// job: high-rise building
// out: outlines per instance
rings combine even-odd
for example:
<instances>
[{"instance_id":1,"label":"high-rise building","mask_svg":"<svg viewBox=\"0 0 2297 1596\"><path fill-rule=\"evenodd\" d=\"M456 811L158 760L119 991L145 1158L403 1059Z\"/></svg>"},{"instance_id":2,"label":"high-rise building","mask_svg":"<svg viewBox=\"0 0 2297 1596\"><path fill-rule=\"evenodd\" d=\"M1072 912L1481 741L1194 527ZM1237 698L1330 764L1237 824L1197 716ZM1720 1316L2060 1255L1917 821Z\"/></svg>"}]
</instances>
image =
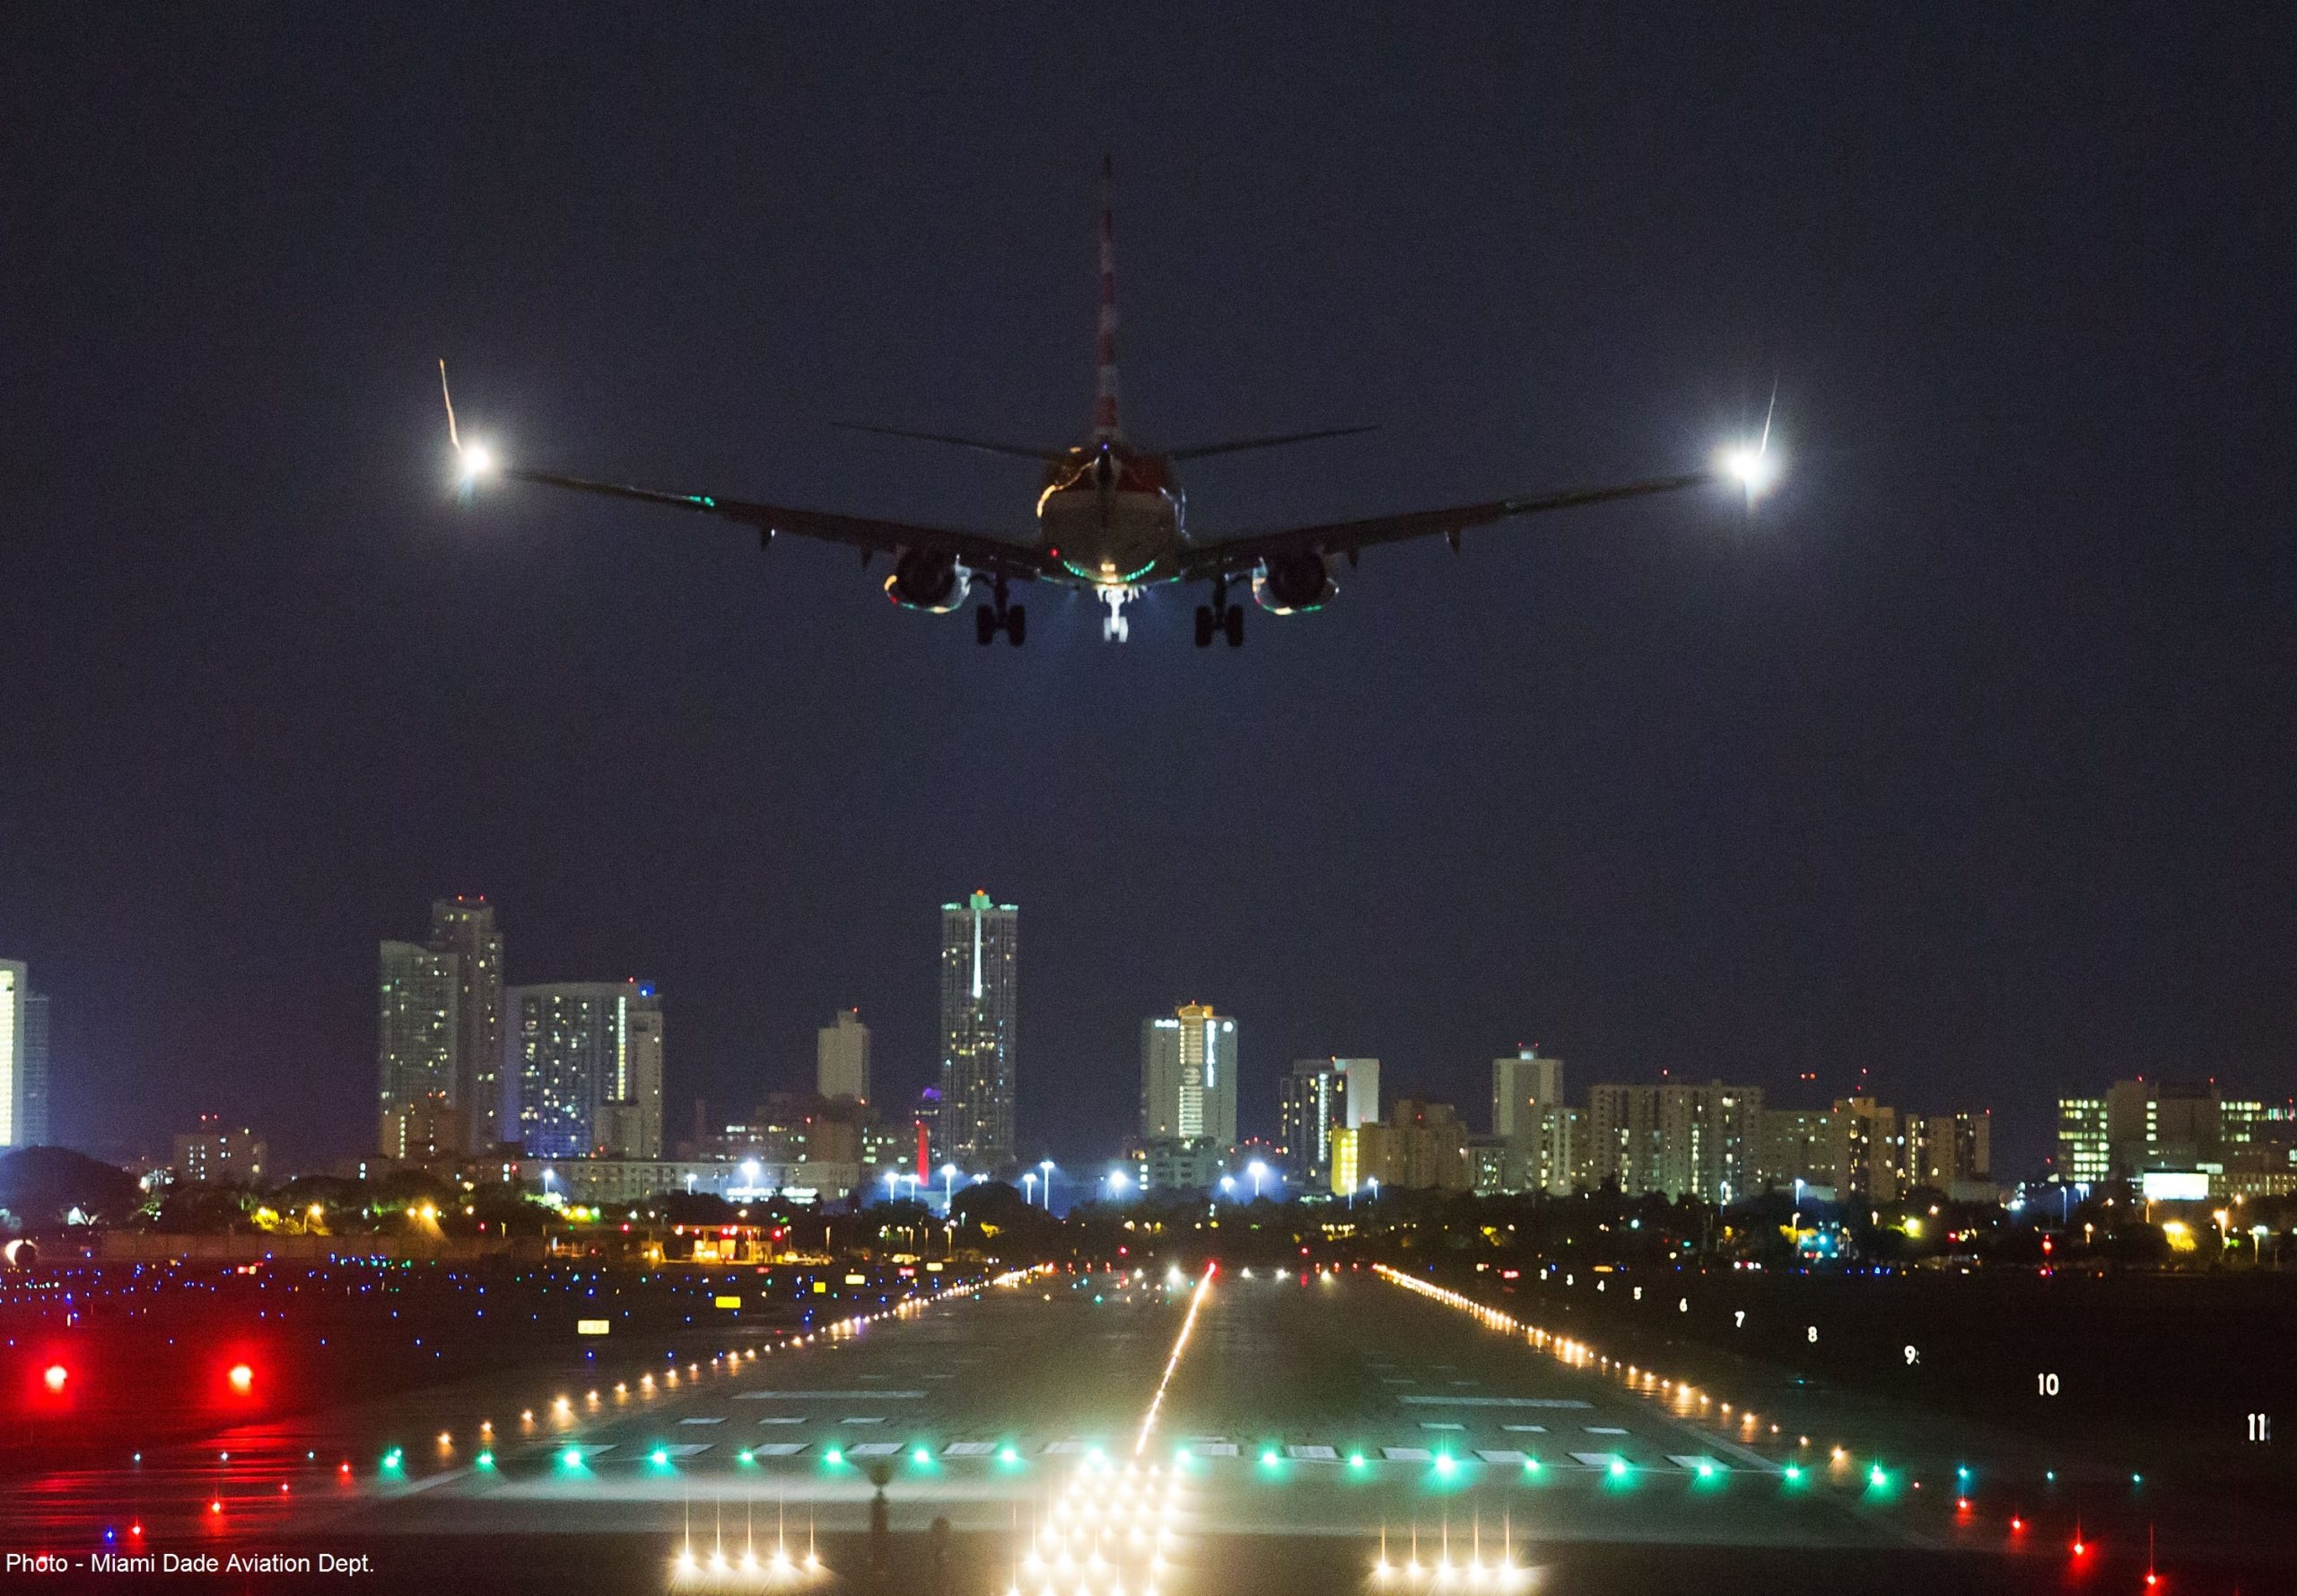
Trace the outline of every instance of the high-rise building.
<instances>
[{"instance_id":1,"label":"high-rise building","mask_svg":"<svg viewBox=\"0 0 2297 1596\"><path fill-rule=\"evenodd\" d=\"M1908 1144L1906 1177L1908 1183L1940 1190L1957 1199L1976 1199L1991 1182L1991 1112L1981 1112L1904 1116Z\"/></svg>"},{"instance_id":2,"label":"high-rise building","mask_svg":"<svg viewBox=\"0 0 2297 1596\"><path fill-rule=\"evenodd\" d=\"M387 940L380 945L379 1037L380 1153L392 1159L424 1159L459 1152L457 1055L459 1044L459 956L406 942Z\"/></svg>"},{"instance_id":3,"label":"high-rise building","mask_svg":"<svg viewBox=\"0 0 2297 1596\"><path fill-rule=\"evenodd\" d=\"M54 1139L51 1121L51 1042L49 1000L46 994L27 989L23 994L23 1045L18 1078L16 1124L17 1145L27 1147L50 1145Z\"/></svg>"},{"instance_id":4,"label":"high-rise building","mask_svg":"<svg viewBox=\"0 0 2297 1596\"><path fill-rule=\"evenodd\" d=\"M1371 1121L1355 1129L1347 1145L1356 1179L1363 1183L1376 1180L1382 1187L1399 1190L1428 1189L1465 1191L1472 1188L1474 1170L1469 1149L1470 1135L1452 1105L1400 1097L1386 1121Z\"/></svg>"},{"instance_id":5,"label":"high-rise building","mask_svg":"<svg viewBox=\"0 0 2297 1596\"><path fill-rule=\"evenodd\" d=\"M16 961L0 960L0 1148L29 1145L23 1133L22 1105L27 1050L29 981L26 964Z\"/></svg>"},{"instance_id":6,"label":"high-rise building","mask_svg":"<svg viewBox=\"0 0 2297 1596\"><path fill-rule=\"evenodd\" d=\"M520 1141L529 1156L564 1157L605 1154L625 1158L659 1159L663 1129L663 1014L654 986L632 980L622 982L577 982L515 987L505 991L509 1059L517 1074Z\"/></svg>"},{"instance_id":7,"label":"high-rise building","mask_svg":"<svg viewBox=\"0 0 2297 1596\"><path fill-rule=\"evenodd\" d=\"M1236 1027L1234 1019L1219 1016L1209 1005L1183 1004L1173 1015L1144 1020L1141 1033L1140 1132L1145 1140L1170 1138L1227 1149L1236 1141Z\"/></svg>"},{"instance_id":8,"label":"high-rise building","mask_svg":"<svg viewBox=\"0 0 2297 1596\"><path fill-rule=\"evenodd\" d=\"M205 1185L228 1182L255 1184L263 1179L267 1150L265 1142L249 1128L229 1129L217 1113L200 1114L197 1131L176 1135L173 1166L187 1183Z\"/></svg>"},{"instance_id":9,"label":"high-rise building","mask_svg":"<svg viewBox=\"0 0 2297 1596\"><path fill-rule=\"evenodd\" d=\"M2105 1099L2093 1097L2062 1097L2058 1100L2057 1149L2054 1177L2062 1184L2089 1184L2101 1182L2109 1178L2111 1150Z\"/></svg>"},{"instance_id":10,"label":"high-rise building","mask_svg":"<svg viewBox=\"0 0 2297 1596\"><path fill-rule=\"evenodd\" d=\"M1871 1097L1859 1096L1837 1101L1830 1116L1830 1158L1838 1198L1845 1200L1854 1197L1874 1203L1895 1200L1906 1164L1905 1142L1898 1110L1880 1104Z\"/></svg>"},{"instance_id":11,"label":"high-rise building","mask_svg":"<svg viewBox=\"0 0 2297 1596\"><path fill-rule=\"evenodd\" d=\"M941 1100L935 1156L972 1174L997 1174L1013 1164L1015 1153L1016 1029L1017 982L1017 907L994 903L984 892L975 891L965 903L942 905L940 990Z\"/></svg>"},{"instance_id":12,"label":"high-rise building","mask_svg":"<svg viewBox=\"0 0 2297 1596\"><path fill-rule=\"evenodd\" d=\"M1563 1061L1539 1055L1536 1046L1520 1048L1517 1055L1495 1059L1492 1064L1493 1093L1492 1135L1522 1146L1535 1140L1540 1132L1541 1116L1546 1109L1563 1105Z\"/></svg>"},{"instance_id":13,"label":"high-rise building","mask_svg":"<svg viewBox=\"0 0 2297 1596\"><path fill-rule=\"evenodd\" d=\"M1756 1190L1763 1131L1761 1088L1714 1082L1704 1086L1598 1086L1591 1090L1588 1120L1590 1179L1596 1184L1615 1181L1623 1196L1661 1193L1674 1200L1688 1196L1722 1204Z\"/></svg>"},{"instance_id":14,"label":"high-rise building","mask_svg":"<svg viewBox=\"0 0 2297 1596\"><path fill-rule=\"evenodd\" d=\"M1832 1191L1836 1179L1830 1135L1832 1115L1826 1110L1765 1110L1762 1120L1760 1166L1763 1185L1772 1190L1791 1190L1800 1186L1818 1186Z\"/></svg>"},{"instance_id":15,"label":"high-rise building","mask_svg":"<svg viewBox=\"0 0 2297 1596\"><path fill-rule=\"evenodd\" d=\"M434 900L428 947L433 952L456 955L457 1005L454 1040L455 1103L459 1149L478 1155L498 1142L517 1139L501 1071L504 1050L503 1025L504 958L502 938L495 924L493 909L484 897Z\"/></svg>"},{"instance_id":16,"label":"high-rise building","mask_svg":"<svg viewBox=\"0 0 2297 1596\"><path fill-rule=\"evenodd\" d=\"M1333 1058L1330 1063L1343 1077L1346 1086L1346 1124L1350 1127L1358 1127L1380 1120L1380 1060L1376 1058Z\"/></svg>"},{"instance_id":17,"label":"high-rise building","mask_svg":"<svg viewBox=\"0 0 2297 1596\"><path fill-rule=\"evenodd\" d=\"M1312 1059L1295 1061L1287 1077L1280 1109L1280 1133L1292 1171L1306 1186L1321 1187L1328 1183L1332 1171L1332 1133L1349 1127L1347 1095L1349 1085L1341 1060Z\"/></svg>"},{"instance_id":18,"label":"high-rise building","mask_svg":"<svg viewBox=\"0 0 2297 1596\"><path fill-rule=\"evenodd\" d=\"M871 1101L870 1071L870 1031L859 1018L858 1009L839 1010L832 1025L817 1029L817 1093L825 1098L848 1098L863 1104Z\"/></svg>"}]
</instances>

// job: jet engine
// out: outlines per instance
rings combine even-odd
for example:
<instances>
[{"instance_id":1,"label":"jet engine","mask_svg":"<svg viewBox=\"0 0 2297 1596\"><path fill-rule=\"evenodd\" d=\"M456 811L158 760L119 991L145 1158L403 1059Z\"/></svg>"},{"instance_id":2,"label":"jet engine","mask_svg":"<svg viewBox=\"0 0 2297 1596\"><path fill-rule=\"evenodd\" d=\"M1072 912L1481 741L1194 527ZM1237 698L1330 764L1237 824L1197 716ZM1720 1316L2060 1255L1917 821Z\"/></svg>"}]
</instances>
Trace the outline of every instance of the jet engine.
<instances>
[{"instance_id":1,"label":"jet engine","mask_svg":"<svg viewBox=\"0 0 2297 1596\"><path fill-rule=\"evenodd\" d=\"M1253 597L1260 607L1280 615L1321 609L1337 594L1323 556L1311 551L1298 554L1273 554L1267 558L1253 577Z\"/></svg>"},{"instance_id":2,"label":"jet engine","mask_svg":"<svg viewBox=\"0 0 2297 1596\"><path fill-rule=\"evenodd\" d=\"M899 606L936 614L948 614L965 604L972 573L957 562L953 553L922 548L906 548L899 554L894 573L887 579L884 588L889 598Z\"/></svg>"}]
</instances>

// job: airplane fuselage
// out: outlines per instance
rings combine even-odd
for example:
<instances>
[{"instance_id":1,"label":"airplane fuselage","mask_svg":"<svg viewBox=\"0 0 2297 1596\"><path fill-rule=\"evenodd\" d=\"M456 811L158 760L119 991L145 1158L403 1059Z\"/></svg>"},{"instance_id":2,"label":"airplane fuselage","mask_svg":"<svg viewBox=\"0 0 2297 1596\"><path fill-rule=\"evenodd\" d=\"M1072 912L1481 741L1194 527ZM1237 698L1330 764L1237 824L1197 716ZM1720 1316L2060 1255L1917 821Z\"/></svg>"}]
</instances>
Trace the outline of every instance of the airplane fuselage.
<instances>
[{"instance_id":1,"label":"airplane fuselage","mask_svg":"<svg viewBox=\"0 0 2297 1596\"><path fill-rule=\"evenodd\" d=\"M1074 448L1048 462L1037 508L1041 537L1049 554L1079 580L1104 589L1127 589L1175 579L1179 554L1186 545L1183 499L1173 480L1170 462L1164 456L1134 452L1120 440L1105 440Z\"/></svg>"}]
</instances>

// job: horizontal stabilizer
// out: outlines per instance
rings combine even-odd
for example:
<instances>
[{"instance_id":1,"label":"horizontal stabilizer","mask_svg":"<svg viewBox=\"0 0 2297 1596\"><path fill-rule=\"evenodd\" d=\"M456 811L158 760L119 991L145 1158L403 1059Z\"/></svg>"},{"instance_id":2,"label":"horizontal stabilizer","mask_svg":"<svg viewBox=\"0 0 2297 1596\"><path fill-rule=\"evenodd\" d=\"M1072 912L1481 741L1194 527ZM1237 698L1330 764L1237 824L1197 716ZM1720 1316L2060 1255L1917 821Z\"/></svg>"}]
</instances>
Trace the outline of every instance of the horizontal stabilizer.
<instances>
[{"instance_id":1,"label":"horizontal stabilizer","mask_svg":"<svg viewBox=\"0 0 2297 1596\"><path fill-rule=\"evenodd\" d=\"M836 429L907 440L943 444L990 453L1031 459L1041 463L1064 454L1063 449L1017 445L954 435L902 430L865 423L832 421L828 424Z\"/></svg>"},{"instance_id":2,"label":"horizontal stabilizer","mask_svg":"<svg viewBox=\"0 0 2297 1596\"><path fill-rule=\"evenodd\" d=\"M1375 430L1373 426L1364 425L1219 442L1170 450L1167 458L1176 461L1280 447L1297 443L1358 434Z\"/></svg>"}]
</instances>

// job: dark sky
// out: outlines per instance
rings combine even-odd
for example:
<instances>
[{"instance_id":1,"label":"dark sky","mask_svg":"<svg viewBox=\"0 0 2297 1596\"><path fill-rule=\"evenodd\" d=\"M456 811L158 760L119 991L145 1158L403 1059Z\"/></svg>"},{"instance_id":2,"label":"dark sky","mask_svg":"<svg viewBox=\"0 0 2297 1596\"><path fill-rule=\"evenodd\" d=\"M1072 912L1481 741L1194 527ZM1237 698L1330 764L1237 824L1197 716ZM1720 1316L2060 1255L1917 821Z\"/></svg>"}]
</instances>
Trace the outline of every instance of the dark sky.
<instances>
[{"instance_id":1,"label":"dark sky","mask_svg":"<svg viewBox=\"0 0 2297 1596\"><path fill-rule=\"evenodd\" d=\"M2013 1173L2042 1151L2052 1093L2136 1071L2211 1070L2261 1093L2290 1092L2297 892L2291 875L2297 152L2286 80L2297 25L2275 8L1659 8L1357 10L1240 21L1239 8L165 8L15 4L0 20L0 946L55 996L60 1129L78 1142L154 1147L203 1105L253 1121L291 1157L362 1149L372 1130L374 942L422 931L433 894L484 891L501 906L513 981L649 976L668 994L671 1118L810 1080L814 1026L850 1002L876 1027L881 1083L921 1085L932 1048L937 904L977 885L1022 905L1021 1134L1069 1159L1105 1150L1131 1122L1140 1017L1193 997L1240 1017L1249 1128L1272 1124L1275 1076L1296 1055L1361 1052L1484 1121L1491 1055L1537 1040L1590 1082L1725 1075L1815 1104L1857 1077L1904 1107L1994 1107ZM1111 648L1087 600L1035 594L1027 649L977 650L968 624L896 612L850 553L528 489L453 504L433 361L449 357L465 426L534 465L1020 534L1036 484L1028 466L828 432L836 416L1064 443L1087 423L1096 166L1114 153L1128 429L1150 444L1369 421L1370 437L1198 467L1187 482L1199 533L1411 508L1688 467L1760 416L1775 373L1791 479L1751 524L1716 497L1617 507L1369 555L1321 617L1253 616L1243 652L1191 647L1187 594L1160 593Z\"/></svg>"}]
</instances>

